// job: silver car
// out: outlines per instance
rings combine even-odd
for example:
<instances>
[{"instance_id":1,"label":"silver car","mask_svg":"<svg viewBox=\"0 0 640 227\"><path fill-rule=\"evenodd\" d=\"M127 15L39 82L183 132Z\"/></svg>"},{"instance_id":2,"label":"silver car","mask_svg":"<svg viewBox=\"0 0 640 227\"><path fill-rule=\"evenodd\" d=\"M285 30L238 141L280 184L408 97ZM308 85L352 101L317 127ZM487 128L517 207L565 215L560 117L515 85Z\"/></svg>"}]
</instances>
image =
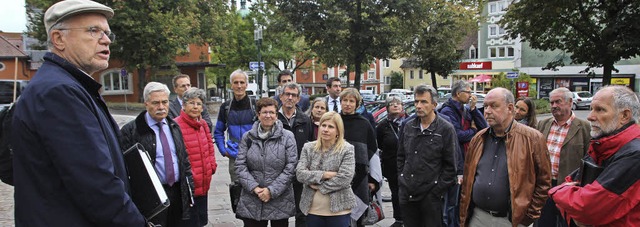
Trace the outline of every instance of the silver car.
<instances>
[{"instance_id":1,"label":"silver car","mask_svg":"<svg viewBox=\"0 0 640 227\"><path fill-rule=\"evenodd\" d=\"M574 96L573 99L572 110L577 110L581 108L589 109L592 99L592 94L589 92L585 91L582 91L578 92L573 92Z\"/></svg>"}]
</instances>

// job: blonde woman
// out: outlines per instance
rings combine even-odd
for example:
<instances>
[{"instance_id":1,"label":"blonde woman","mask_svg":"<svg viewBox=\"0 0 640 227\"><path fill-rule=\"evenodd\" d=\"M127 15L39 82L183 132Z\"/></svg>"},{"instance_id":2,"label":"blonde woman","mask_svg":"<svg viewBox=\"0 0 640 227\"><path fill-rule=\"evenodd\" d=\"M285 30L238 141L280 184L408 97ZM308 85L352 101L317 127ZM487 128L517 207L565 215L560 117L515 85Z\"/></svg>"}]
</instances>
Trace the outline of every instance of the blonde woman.
<instances>
[{"instance_id":1,"label":"blonde woman","mask_svg":"<svg viewBox=\"0 0 640 227\"><path fill-rule=\"evenodd\" d=\"M299 208L307 216L307 227L349 227L351 220L350 214L356 203L356 199L351 188L351 182L355 173L354 147L344 140L344 126L340 115L335 112L328 112L321 116L317 141L305 143L296 170L296 174L298 181L304 184Z\"/></svg>"}]
</instances>

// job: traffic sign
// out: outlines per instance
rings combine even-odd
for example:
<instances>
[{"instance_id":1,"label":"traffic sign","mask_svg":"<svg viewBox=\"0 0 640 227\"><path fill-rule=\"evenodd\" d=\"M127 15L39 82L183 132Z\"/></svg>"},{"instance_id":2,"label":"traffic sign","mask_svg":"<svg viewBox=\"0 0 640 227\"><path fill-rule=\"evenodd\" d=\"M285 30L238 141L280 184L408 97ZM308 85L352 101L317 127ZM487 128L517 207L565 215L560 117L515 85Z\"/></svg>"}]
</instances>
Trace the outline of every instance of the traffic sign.
<instances>
[{"instance_id":1,"label":"traffic sign","mask_svg":"<svg viewBox=\"0 0 640 227\"><path fill-rule=\"evenodd\" d=\"M507 79L515 79L519 76L518 73L519 72L508 72L506 76Z\"/></svg>"},{"instance_id":2,"label":"traffic sign","mask_svg":"<svg viewBox=\"0 0 640 227\"><path fill-rule=\"evenodd\" d=\"M265 67L264 62L260 62L260 66L258 66L258 63L259 62L250 62L249 65L249 69L252 70L258 70L258 68L259 67L264 70Z\"/></svg>"}]
</instances>

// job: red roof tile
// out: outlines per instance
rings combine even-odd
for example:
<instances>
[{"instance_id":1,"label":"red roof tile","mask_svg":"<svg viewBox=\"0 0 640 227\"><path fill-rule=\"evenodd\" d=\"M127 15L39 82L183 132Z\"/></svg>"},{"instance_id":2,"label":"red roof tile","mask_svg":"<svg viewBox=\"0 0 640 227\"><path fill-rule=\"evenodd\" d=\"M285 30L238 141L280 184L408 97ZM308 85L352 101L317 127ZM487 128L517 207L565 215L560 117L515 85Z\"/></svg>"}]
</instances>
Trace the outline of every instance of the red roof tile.
<instances>
[{"instance_id":1,"label":"red roof tile","mask_svg":"<svg viewBox=\"0 0 640 227\"><path fill-rule=\"evenodd\" d=\"M16 57L22 57L20 58L28 57L28 55L19 48L15 46L3 36L0 36L0 58L4 58L11 57L11 58Z\"/></svg>"}]
</instances>

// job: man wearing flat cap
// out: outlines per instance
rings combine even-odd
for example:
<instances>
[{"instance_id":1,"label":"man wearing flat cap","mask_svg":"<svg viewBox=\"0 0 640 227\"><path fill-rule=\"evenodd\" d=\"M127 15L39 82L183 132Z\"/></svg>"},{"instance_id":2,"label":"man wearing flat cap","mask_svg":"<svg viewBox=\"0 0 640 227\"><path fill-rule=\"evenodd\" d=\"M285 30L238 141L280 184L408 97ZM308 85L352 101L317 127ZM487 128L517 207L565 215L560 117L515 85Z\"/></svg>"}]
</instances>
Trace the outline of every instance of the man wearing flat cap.
<instances>
[{"instance_id":1,"label":"man wearing flat cap","mask_svg":"<svg viewBox=\"0 0 640 227\"><path fill-rule=\"evenodd\" d=\"M54 4L45 12L44 19L48 40L49 53L44 56L45 61L22 94L20 100L16 105L12 125L12 139L14 147L15 226L145 226L145 220L132 201L127 192L128 182L121 149L118 141L119 129L109 112L99 92L101 85L89 75L107 68L110 54L109 46L116 37L110 30L107 20L113 17L114 11L106 6L89 0L66 0Z\"/></svg>"}]
</instances>

